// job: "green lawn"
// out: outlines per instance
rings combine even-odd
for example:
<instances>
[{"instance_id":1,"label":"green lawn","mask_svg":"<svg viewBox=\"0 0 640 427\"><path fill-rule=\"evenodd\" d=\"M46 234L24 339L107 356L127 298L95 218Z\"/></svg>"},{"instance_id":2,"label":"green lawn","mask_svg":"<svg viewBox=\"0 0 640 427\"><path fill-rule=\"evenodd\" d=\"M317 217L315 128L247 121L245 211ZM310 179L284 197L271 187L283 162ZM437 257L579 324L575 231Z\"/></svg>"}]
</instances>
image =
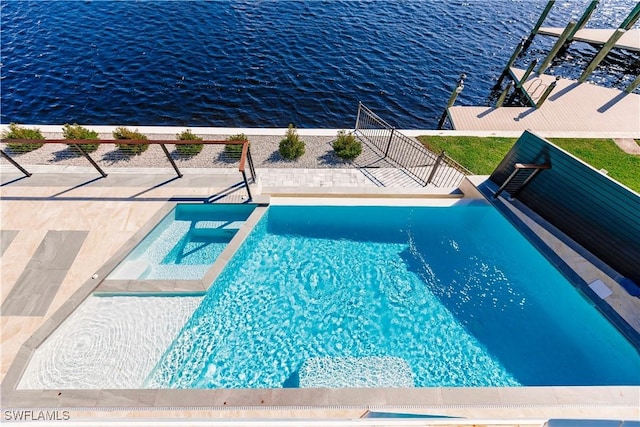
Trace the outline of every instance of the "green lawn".
<instances>
[{"instance_id":1,"label":"green lawn","mask_svg":"<svg viewBox=\"0 0 640 427\"><path fill-rule=\"evenodd\" d=\"M475 174L484 175L491 174L500 161L513 145L517 138L446 136L422 136L417 138L428 148L438 153L444 150L447 154ZM606 169L610 177L617 180L635 191L640 192L640 156L628 154L623 151L610 139L549 139L555 144L598 169Z\"/></svg>"}]
</instances>

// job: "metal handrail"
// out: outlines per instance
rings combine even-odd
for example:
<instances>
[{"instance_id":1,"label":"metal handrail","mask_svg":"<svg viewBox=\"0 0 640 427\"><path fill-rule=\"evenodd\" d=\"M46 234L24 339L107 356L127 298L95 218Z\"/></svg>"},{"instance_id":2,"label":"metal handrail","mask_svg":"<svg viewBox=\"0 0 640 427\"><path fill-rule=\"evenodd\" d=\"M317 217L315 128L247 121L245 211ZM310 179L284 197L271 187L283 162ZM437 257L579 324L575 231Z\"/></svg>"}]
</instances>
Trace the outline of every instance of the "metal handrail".
<instances>
[{"instance_id":1,"label":"metal handrail","mask_svg":"<svg viewBox=\"0 0 640 427\"><path fill-rule=\"evenodd\" d=\"M99 145L108 144L149 145L160 145L165 155L180 179L183 175L174 161L166 147L166 144L179 145L242 145L242 150L238 170L242 175L250 200L251 196L249 184L245 171L245 164L248 164L252 182L256 183L256 177L255 170L251 156L248 140L139 140L117 139L17 139L1 138L0 143L7 144L62 144L73 145L92 165L103 177L108 176L86 150L82 149L81 144L95 144ZM28 177L32 174L28 172L8 154L3 149L1 155Z\"/></svg>"},{"instance_id":2,"label":"metal handrail","mask_svg":"<svg viewBox=\"0 0 640 427\"><path fill-rule=\"evenodd\" d=\"M548 164L530 164L516 163L514 166L514 170L494 194L493 199L497 198L520 173L526 171L530 171L529 175L527 175L523 181L518 183L519 185L517 189L510 195L513 197L523 189L541 170L550 169L552 165Z\"/></svg>"},{"instance_id":3,"label":"metal handrail","mask_svg":"<svg viewBox=\"0 0 640 427\"><path fill-rule=\"evenodd\" d=\"M401 170L422 186L426 186L430 184L437 186L453 186L458 185L464 175L472 173L449 157L444 152L437 154L431 151L418 141L403 134L385 121L360 102L355 128L355 133L363 142L367 142L380 152L381 156L392 165ZM442 169L443 165L447 169Z\"/></svg>"}]
</instances>

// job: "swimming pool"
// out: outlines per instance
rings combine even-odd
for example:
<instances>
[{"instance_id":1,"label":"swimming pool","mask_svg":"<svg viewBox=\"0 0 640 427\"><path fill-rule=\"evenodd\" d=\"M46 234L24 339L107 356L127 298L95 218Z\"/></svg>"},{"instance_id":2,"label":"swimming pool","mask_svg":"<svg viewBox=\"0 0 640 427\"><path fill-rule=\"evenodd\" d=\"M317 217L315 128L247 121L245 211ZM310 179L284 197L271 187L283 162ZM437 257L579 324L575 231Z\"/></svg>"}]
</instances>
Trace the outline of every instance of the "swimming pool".
<instances>
[{"instance_id":1,"label":"swimming pool","mask_svg":"<svg viewBox=\"0 0 640 427\"><path fill-rule=\"evenodd\" d=\"M137 279L160 280L194 280L201 279L255 208L255 204L178 204L133 250L107 278L113 280L133 280Z\"/></svg>"},{"instance_id":2,"label":"swimming pool","mask_svg":"<svg viewBox=\"0 0 640 427\"><path fill-rule=\"evenodd\" d=\"M319 206L271 206L209 290L205 298L146 379L146 388L227 388L435 386L640 385L640 357L637 350L542 255L491 206L480 202L450 207Z\"/></svg>"}]
</instances>

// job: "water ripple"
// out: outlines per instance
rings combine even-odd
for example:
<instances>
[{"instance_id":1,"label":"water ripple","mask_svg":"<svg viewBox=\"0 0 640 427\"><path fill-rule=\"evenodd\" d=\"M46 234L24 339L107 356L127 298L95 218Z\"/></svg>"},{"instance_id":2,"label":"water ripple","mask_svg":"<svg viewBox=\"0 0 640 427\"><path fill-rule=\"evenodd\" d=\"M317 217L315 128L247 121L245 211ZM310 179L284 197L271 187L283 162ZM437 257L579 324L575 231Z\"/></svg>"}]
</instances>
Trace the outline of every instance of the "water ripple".
<instances>
[{"instance_id":1,"label":"water ripple","mask_svg":"<svg viewBox=\"0 0 640 427\"><path fill-rule=\"evenodd\" d=\"M200 302L202 297L113 297L107 298L89 297L34 353L20 382L18 389L36 389L139 388L151 369Z\"/></svg>"},{"instance_id":2,"label":"water ripple","mask_svg":"<svg viewBox=\"0 0 640 427\"><path fill-rule=\"evenodd\" d=\"M499 0L486 7L486 1L446 2L431 0L399 1L249 1L127 1L74 2L41 0L1 2L2 92L0 120L4 122L104 124L206 126L285 126L291 122L303 127L352 127L358 100L382 112L389 123L402 128L434 128L458 75L464 71L470 77L458 103L486 105L491 86L520 38L528 33L547 1ZM613 54L604 67L599 67L593 79L599 83L624 87L638 68ZM634 4L632 0L603 0L589 23L594 26L617 26ZM567 2L556 5L546 25L562 26L580 14L586 2ZM579 65L553 64L552 72L575 74L593 55L593 48L577 44L569 50ZM537 41L523 63L531 59L537 50L548 51L550 41Z\"/></svg>"}]
</instances>

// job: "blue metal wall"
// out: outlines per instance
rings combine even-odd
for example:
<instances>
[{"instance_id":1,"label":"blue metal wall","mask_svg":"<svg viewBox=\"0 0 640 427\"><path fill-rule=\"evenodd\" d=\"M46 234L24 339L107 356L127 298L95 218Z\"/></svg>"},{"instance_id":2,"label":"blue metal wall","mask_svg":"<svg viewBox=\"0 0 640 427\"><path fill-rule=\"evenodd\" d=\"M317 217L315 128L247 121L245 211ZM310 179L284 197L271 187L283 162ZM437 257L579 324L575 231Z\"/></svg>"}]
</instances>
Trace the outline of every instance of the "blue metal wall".
<instances>
[{"instance_id":1,"label":"blue metal wall","mask_svg":"<svg viewBox=\"0 0 640 427\"><path fill-rule=\"evenodd\" d=\"M492 174L490 180L500 186L514 170L515 163L546 163L552 165L551 169L542 171L517 195L517 199L618 272L635 282L635 288L640 289L640 195L619 184L600 172L545 140L526 130Z\"/></svg>"}]
</instances>

